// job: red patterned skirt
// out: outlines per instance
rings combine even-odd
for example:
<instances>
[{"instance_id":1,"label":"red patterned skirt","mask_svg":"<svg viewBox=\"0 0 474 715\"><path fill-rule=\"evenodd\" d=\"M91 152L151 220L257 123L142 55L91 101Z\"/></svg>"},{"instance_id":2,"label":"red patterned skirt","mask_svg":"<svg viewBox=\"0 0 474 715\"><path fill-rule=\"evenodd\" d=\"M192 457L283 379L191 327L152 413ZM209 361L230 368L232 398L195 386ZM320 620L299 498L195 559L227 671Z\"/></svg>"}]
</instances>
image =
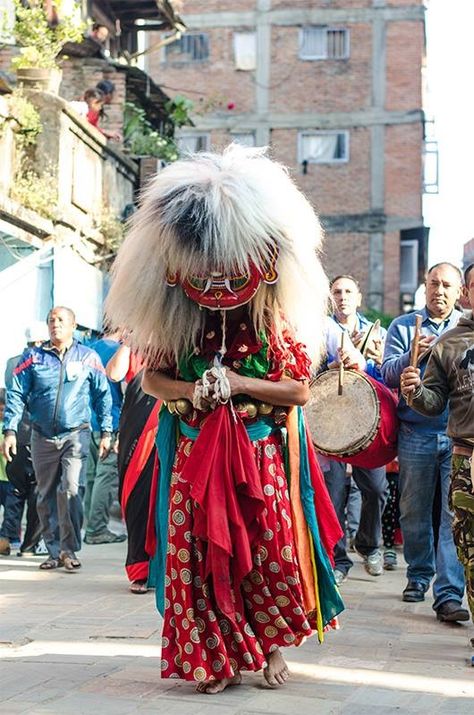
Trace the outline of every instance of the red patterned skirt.
<instances>
[{"instance_id":1,"label":"red patterned skirt","mask_svg":"<svg viewBox=\"0 0 474 715\"><path fill-rule=\"evenodd\" d=\"M179 476L194 443L183 435L179 442L171 479L167 562L166 566L165 611L162 644L162 677L200 681L232 677L239 670L256 671L266 666L266 656L280 646L298 645L316 629L316 622L309 623L304 611L298 565L294 549L289 496L279 433L253 443L266 503L267 529L254 556L254 568L241 585L245 608L230 618L217 608L211 585L206 582L204 570L206 543L192 536L194 504L190 497L191 484Z\"/></svg>"}]
</instances>

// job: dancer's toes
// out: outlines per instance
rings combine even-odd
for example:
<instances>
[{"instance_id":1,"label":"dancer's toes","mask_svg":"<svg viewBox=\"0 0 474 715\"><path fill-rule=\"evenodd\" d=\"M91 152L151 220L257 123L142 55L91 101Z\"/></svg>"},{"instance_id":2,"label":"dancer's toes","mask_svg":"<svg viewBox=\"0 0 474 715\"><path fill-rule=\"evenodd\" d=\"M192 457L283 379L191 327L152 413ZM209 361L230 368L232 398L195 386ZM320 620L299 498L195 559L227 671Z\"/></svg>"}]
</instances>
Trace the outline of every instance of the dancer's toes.
<instances>
[{"instance_id":1,"label":"dancer's toes","mask_svg":"<svg viewBox=\"0 0 474 715\"><path fill-rule=\"evenodd\" d=\"M273 687L283 685L289 677L289 671L285 661L279 649L277 650L267 656L268 665L264 670L264 676L268 684Z\"/></svg>"},{"instance_id":2,"label":"dancer's toes","mask_svg":"<svg viewBox=\"0 0 474 715\"><path fill-rule=\"evenodd\" d=\"M240 673L236 673L233 677L229 678L225 678L218 680L211 680L200 682L196 687L196 692L204 694L216 694L226 689L227 687L239 685L241 684L241 677Z\"/></svg>"}]
</instances>

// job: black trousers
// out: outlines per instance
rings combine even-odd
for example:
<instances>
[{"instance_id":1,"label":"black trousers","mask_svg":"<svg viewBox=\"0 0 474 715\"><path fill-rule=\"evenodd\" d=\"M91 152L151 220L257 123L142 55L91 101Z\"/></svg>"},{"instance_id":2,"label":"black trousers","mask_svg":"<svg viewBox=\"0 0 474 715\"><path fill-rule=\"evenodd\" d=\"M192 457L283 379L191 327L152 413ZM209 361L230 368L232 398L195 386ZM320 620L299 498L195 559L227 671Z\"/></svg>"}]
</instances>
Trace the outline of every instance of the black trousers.
<instances>
[{"instance_id":1,"label":"black trousers","mask_svg":"<svg viewBox=\"0 0 474 715\"><path fill-rule=\"evenodd\" d=\"M5 506L5 513L0 536L6 536L11 540L20 533L23 514L26 504L26 528L21 545L20 551L29 551L33 549L41 538L41 530L36 506L37 496L36 484L29 445L21 445L13 459L6 468L8 478L13 488L8 496Z\"/></svg>"}]
</instances>

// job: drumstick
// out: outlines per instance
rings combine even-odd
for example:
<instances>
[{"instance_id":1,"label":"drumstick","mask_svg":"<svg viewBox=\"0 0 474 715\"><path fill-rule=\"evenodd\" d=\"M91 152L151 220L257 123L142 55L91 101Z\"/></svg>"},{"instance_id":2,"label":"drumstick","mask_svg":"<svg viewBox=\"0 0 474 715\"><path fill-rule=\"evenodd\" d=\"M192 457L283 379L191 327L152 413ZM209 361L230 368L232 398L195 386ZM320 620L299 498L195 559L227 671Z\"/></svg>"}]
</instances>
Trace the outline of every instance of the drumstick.
<instances>
[{"instance_id":1,"label":"drumstick","mask_svg":"<svg viewBox=\"0 0 474 715\"><path fill-rule=\"evenodd\" d=\"M419 354L419 342L421 334L421 328L423 317L422 315L417 314L415 320L415 332L411 347L410 367L411 366L416 368L418 360ZM412 401L412 392L407 397L406 401L407 405L411 405Z\"/></svg>"},{"instance_id":2,"label":"drumstick","mask_svg":"<svg viewBox=\"0 0 474 715\"><path fill-rule=\"evenodd\" d=\"M341 361L339 365L339 369L338 390L338 394L339 396L343 394L344 371L344 366L341 357ZM343 330L341 334L341 339L340 348L342 353L344 347L344 341L345 333Z\"/></svg>"}]
</instances>

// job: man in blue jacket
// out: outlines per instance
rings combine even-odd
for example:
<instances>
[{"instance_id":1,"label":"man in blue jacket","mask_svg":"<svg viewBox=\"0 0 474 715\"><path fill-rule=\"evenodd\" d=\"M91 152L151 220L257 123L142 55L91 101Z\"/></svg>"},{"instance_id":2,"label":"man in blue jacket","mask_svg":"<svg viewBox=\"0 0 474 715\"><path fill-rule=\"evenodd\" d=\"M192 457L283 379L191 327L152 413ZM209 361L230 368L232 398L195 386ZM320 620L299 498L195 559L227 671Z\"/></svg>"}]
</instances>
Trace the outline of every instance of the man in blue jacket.
<instances>
[{"instance_id":1,"label":"man in blue jacket","mask_svg":"<svg viewBox=\"0 0 474 715\"><path fill-rule=\"evenodd\" d=\"M400 427L398 443L400 506L400 522L403 538L408 581L402 595L403 602L422 602L433 578L433 607L439 621L460 621L469 619L469 614L461 605L464 592L463 568L458 561L451 529L452 515L449 505L449 492L451 465L451 442L446 433L448 410L436 417L427 417L413 411L401 395L398 408ZM419 367L423 376L432 344L441 335L456 325L462 313L454 307L460 296L462 277L458 268L449 263L439 263L428 270L426 277L426 306L421 310L400 316L390 324L386 340L382 372L386 384L392 388L399 388L401 372L411 364L411 345L415 332L415 313L422 314ZM433 507L437 485L441 496L441 507L438 538L434 540Z\"/></svg>"},{"instance_id":2,"label":"man in blue jacket","mask_svg":"<svg viewBox=\"0 0 474 715\"><path fill-rule=\"evenodd\" d=\"M47 319L50 341L42 346L26 349L15 369L12 386L8 391L4 422L4 454L9 462L16 453L17 445L16 433L25 405L30 413L32 428L31 453L38 486L37 508L44 540L50 556L39 568L47 570L63 566L70 572L81 566L75 553L81 547L80 534L83 512L79 489L81 474L86 467L90 437L90 399L98 416L101 432L99 456L104 457L110 448L112 402L107 379L100 359L96 353L73 339L76 323L73 311L63 306L56 306L49 313ZM51 499L55 494L57 505L57 521L50 508Z\"/></svg>"}]
</instances>

